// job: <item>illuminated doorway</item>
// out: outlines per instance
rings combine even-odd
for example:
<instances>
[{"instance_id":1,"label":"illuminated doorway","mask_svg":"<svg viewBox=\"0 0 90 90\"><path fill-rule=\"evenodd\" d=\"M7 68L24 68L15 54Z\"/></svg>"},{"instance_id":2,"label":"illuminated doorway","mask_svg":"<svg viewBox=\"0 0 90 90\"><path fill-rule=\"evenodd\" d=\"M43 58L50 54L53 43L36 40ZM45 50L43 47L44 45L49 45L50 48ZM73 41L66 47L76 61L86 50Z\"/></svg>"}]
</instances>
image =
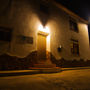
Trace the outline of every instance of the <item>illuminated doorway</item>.
<instances>
[{"instance_id":1,"label":"illuminated doorway","mask_svg":"<svg viewBox=\"0 0 90 90\"><path fill-rule=\"evenodd\" d=\"M39 61L45 61L46 59L46 46L47 42L46 44L47 40L47 35L49 35L43 32L39 31L37 39L37 49L38 55L37 53Z\"/></svg>"}]
</instances>

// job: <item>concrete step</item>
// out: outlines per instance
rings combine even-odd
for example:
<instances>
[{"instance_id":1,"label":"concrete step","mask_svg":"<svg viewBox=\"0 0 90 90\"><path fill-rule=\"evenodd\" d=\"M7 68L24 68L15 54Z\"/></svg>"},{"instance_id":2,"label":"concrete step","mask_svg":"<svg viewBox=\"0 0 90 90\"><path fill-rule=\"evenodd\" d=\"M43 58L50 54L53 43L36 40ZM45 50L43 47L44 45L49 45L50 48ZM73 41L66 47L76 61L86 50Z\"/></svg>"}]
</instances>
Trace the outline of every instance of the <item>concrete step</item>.
<instances>
[{"instance_id":1,"label":"concrete step","mask_svg":"<svg viewBox=\"0 0 90 90\"><path fill-rule=\"evenodd\" d=\"M57 66L54 64L34 64L34 67L39 68L52 68Z\"/></svg>"},{"instance_id":2,"label":"concrete step","mask_svg":"<svg viewBox=\"0 0 90 90\"><path fill-rule=\"evenodd\" d=\"M39 67L41 68L32 67L29 69L34 70L39 70L40 73L57 73L62 71L60 67L47 68L43 68Z\"/></svg>"}]
</instances>

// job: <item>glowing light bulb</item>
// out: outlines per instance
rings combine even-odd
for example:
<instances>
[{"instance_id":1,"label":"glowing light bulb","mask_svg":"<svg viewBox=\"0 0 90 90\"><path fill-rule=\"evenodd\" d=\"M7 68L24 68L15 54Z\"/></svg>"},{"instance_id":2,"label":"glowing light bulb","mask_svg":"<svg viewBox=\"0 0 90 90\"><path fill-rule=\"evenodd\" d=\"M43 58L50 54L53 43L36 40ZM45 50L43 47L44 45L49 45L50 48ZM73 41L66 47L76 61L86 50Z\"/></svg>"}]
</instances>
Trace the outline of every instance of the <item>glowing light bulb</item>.
<instances>
[{"instance_id":1,"label":"glowing light bulb","mask_svg":"<svg viewBox=\"0 0 90 90\"><path fill-rule=\"evenodd\" d=\"M39 30L46 33L50 33L50 31L48 27L47 26L43 27L41 24L38 28Z\"/></svg>"}]
</instances>

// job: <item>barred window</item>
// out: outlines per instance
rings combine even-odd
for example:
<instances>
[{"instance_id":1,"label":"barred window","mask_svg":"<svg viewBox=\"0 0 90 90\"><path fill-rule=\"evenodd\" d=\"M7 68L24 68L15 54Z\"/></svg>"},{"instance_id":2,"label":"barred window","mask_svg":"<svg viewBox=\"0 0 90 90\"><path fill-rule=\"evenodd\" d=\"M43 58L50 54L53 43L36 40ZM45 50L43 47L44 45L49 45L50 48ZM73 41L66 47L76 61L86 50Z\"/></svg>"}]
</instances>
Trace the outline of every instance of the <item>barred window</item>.
<instances>
[{"instance_id":1,"label":"barred window","mask_svg":"<svg viewBox=\"0 0 90 90\"><path fill-rule=\"evenodd\" d=\"M10 42L11 40L12 34L12 30L10 28L0 27L0 41L6 41Z\"/></svg>"},{"instance_id":2,"label":"barred window","mask_svg":"<svg viewBox=\"0 0 90 90\"><path fill-rule=\"evenodd\" d=\"M74 55L79 55L79 44L78 40L75 40L71 39L71 53Z\"/></svg>"},{"instance_id":3,"label":"barred window","mask_svg":"<svg viewBox=\"0 0 90 90\"><path fill-rule=\"evenodd\" d=\"M74 19L70 18L69 21L70 26L70 30L72 30L76 32L78 32L78 27L77 23Z\"/></svg>"}]
</instances>

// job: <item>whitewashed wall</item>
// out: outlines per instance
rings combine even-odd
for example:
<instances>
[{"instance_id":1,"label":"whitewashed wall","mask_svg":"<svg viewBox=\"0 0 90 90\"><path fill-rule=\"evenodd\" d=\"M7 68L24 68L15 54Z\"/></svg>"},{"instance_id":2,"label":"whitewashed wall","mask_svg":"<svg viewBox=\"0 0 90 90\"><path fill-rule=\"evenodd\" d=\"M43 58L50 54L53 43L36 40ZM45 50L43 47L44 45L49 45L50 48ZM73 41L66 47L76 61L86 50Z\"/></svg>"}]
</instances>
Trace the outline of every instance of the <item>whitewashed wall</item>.
<instances>
[{"instance_id":1,"label":"whitewashed wall","mask_svg":"<svg viewBox=\"0 0 90 90\"><path fill-rule=\"evenodd\" d=\"M39 4L38 0L32 1L34 0L13 0L11 7L9 10L9 13L8 11L7 16L0 16L0 26L7 27L8 27L12 28L13 32L12 42L10 43L4 43L0 42L0 54L5 53L9 53L7 54L14 55L20 57L24 57L28 55L30 52L38 50L37 49L37 34L39 25L42 25L42 23L40 19L38 14L39 12ZM50 30L50 42L48 42L47 46L47 50L51 52L56 58L57 59L64 58L68 60L77 59L79 60L80 58L85 59L90 59L90 54L89 41L87 25L81 22L79 22L77 18L76 20L78 21L79 32L79 33L74 32L70 30L69 23L69 15L55 6L51 3L49 6L50 14L50 16L47 22L46 26L48 26ZM80 50L80 56L76 56L76 57L71 54L71 48L70 44L71 42L70 40L71 38L79 40ZM21 44L19 40L19 36L22 35L29 37L33 37L33 44ZM61 45L62 47L62 52L58 52L57 48Z\"/></svg>"}]
</instances>

